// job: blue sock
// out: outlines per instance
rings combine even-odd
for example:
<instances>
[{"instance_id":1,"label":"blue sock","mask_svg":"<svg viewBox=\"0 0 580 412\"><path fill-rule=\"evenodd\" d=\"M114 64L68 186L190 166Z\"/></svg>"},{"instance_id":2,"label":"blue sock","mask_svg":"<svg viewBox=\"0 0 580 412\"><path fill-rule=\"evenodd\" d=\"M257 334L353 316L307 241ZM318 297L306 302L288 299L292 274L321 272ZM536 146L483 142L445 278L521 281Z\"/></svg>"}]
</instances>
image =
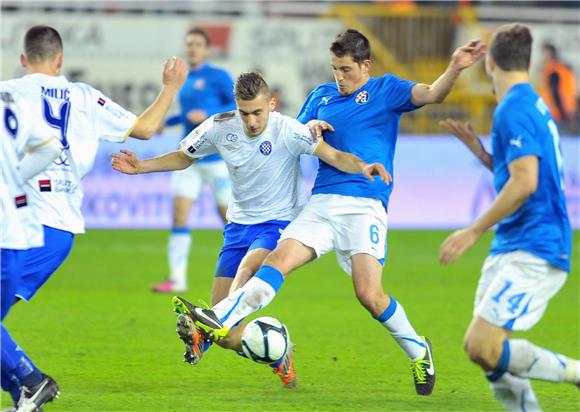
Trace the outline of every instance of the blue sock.
<instances>
[{"instance_id":1,"label":"blue sock","mask_svg":"<svg viewBox=\"0 0 580 412\"><path fill-rule=\"evenodd\" d=\"M23 386L34 386L42 381L42 374L21 349L17 346L4 326L2 324L1 331L1 350L2 356L1 363L2 371L8 374L13 374Z\"/></svg>"},{"instance_id":2,"label":"blue sock","mask_svg":"<svg viewBox=\"0 0 580 412\"><path fill-rule=\"evenodd\" d=\"M280 271L275 268L271 266L263 265L258 271L255 275L255 277L262 280L272 287L277 294L281 286L284 281L284 278Z\"/></svg>"},{"instance_id":3,"label":"blue sock","mask_svg":"<svg viewBox=\"0 0 580 412\"><path fill-rule=\"evenodd\" d=\"M14 374L10 374L5 372L3 367L0 374L1 377L0 382L1 382L1 386L3 390L9 393L15 405L17 404L20 397L20 383Z\"/></svg>"},{"instance_id":4,"label":"blue sock","mask_svg":"<svg viewBox=\"0 0 580 412\"><path fill-rule=\"evenodd\" d=\"M509 366L510 356L510 348L509 341L505 340L503 343L503 349L497 364L494 370L488 373L486 373L486 377L490 382L494 382L501 378L507 370Z\"/></svg>"}]
</instances>

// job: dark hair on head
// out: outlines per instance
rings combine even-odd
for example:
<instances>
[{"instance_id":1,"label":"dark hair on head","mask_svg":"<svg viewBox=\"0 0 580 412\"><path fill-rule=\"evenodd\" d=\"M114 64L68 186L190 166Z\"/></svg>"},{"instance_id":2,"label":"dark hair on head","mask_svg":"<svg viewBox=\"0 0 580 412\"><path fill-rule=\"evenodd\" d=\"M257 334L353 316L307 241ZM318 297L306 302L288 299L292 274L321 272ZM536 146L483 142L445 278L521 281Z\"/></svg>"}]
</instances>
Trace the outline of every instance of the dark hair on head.
<instances>
[{"instance_id":1,"label":"dark hair on head","mask_svg":"<svg viewBox=\"0 0 580 412\"><path fill-rule=\"evenodd\" d=\"M51 27L43 25L32 26L26 33L24 40L24 52L29 62L33 64L54 59L57 55L59 53L63 51L63 45L61 37L57 30Z\"/></svg>"},{"instance_id":2,"label":"dark hair on head","mask_svg":"<svg viewBox=\"0 0 580 412\"><path fill-rule=\"evenodd\" d=\"M347 56L351 56L354 62L360 63L371 58L371 50L369 40L360 32L354 29L347 29L346 31L338 35L330 47L330 51L336 56L340 58Z\"/></svg>"},{"instance_id":3,"label":"dark hair on head","mask_svg":"<svg viewBox=\"0 0 580 412\"><path fill-rule=\"evenodd\" d=\"M211 46L211 39L208 33L203 28L199 27L195 27L190 29L186 32L186 36L193 35L198 35L202 36L205 40L207 48Z\"/></svg>"},{"instance_id":4,"label":"dark hair on head","mask_svg":"<svg viewBox=\"0 0 580 412\"><path fill-rule=\"evenodd\" d=\"M255 99L258 95L262 94L266 96L270 96L270 90L268 85L262 76L262 75L256 72L241 73L236 80L234 87L234 98L237 100L249 101Z\"/></svg>"},{"instance_id":5,"label":"dark hair on head","mask_svg":"<svg viewBox=\"0 0 580 412\"><path fill-rule=\"evenodd\" d=\"M553 44L549 43L544 43L542 47L545 50L549 52L553 60L558 60L558 55L556 47Z\"/></svg>"},{"instance_id":6,"label":"dark hair on head","mask_svg":"<svg viewBox=\"0 0 580 412\"><path fill-rule=\"evenodd\" d=\"M532 37L529 27L518 23L501 26L494 35L490 49L491 56L499 67L503 70L508 71L527 71L529 68L531 55Z\"/></svg>"}]
</instances>

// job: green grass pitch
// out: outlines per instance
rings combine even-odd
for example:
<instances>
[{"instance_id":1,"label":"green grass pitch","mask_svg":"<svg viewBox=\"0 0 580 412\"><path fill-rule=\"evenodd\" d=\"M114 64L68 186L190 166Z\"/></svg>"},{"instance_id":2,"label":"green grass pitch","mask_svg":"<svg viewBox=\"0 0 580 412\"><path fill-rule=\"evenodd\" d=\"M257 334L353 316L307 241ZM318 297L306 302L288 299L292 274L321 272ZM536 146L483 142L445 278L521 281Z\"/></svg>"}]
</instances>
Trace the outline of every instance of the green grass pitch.
<instances>
[{"instance_id":1,"label":"green grass pitch","mask_svg":"<svg viewBox=\"0 0 580 412\"><path fill-rule=\"evenodd\" d=\"M340 270L332 254L292 274L273 303L259 313L277 317L286 323L297 346L295 362L300 385L296 391L285 390L267 367L253 363L221 348L212 348L197 366L182 363L182 345L177 336L169 296L150 293L149 286L166 275L166 231L92 231L78 238L68 260L31 302L18 304L9 315L6 324L15 339L43 369L59 382L62 394L60 399L45 408L50 411L420 411L501 411L477 367L471 364L462 351L462 338L471 316L473 297L481 265L491 238L490 233L454 267L442 268L437 264L437 250L448 232L394 231L389 232L389 255L383 278L385 289L402 303L417 331L432 339L437 373L437 386L432 397L419 398L415 395L406 358L384 329L361 307L354 296L350 278ZM551 304L542 321L525 336L536 343L576 358L580 358L579 248L580 234L576 231L573 270L567 283ZM194 301L198 298L208 299L216 257L221 244L221 233L217 231L195 232L190 260L190 291L185 295ZM545 411L580 411L580 392L573 386L535 382L534 386ZM9 406L8 397L3 395L2 406Z\"/></svg>"}]
</instances>

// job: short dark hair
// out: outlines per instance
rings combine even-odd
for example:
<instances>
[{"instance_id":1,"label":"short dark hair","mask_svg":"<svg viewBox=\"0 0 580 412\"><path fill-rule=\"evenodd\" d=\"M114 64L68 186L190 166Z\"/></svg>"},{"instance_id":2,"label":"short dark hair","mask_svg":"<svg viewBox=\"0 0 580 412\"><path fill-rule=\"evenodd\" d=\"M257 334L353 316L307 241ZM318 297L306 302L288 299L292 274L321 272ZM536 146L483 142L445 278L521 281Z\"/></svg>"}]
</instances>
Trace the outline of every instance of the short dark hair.
<instances>
[{"instance_id":1,"label":"short dark hair","mask_svg":"<svg viewBox=\"0 0 580 412\"><path fill-rule=\"evenodd\" d=\"M371 58L371 49L369 40L360 32L354 29L347 29L346 31L338 35L330 47L330 51L336 56L340 58L347 56L351 56L354 62L360 63Z\"/></svg>"},{"instance_id":2,"label":"short dark hair","mask_svg":"<svg viewBox=\"0 0 580 412\"><path fill-rule=\"evenodd\" d=\"M255 99L258 95L263 94L269 97L270 93L270 90L268 85L262 76L262 75L256 72L241 73L236 80L234 87L234 98L237 100L242 100L247 101Z\"/></svg>"},{"instance_id":3,"label":"short dark hair","mask_svg":"<svg viewBox=\"0 0 580 412\"><path fill-rule=\"evenodd\" d=\"M544 50L550 53L552 59L554 60L558 60L558 55L556 47L553 44L549 43L544 43L542 47Z\"/></svg>"},{"instance_id":4,"label":"short dark hair","mask_svg":"<svg viewBox=\"0 0 580 412\"><path fill-rule=\"evenodd\" d=\"M57 30L49 26L41 25L31 27L26 33L24 40L24 50L28 60L31 63L36 63L54 59L57 55L59 53L63 51L63 45L61 37Z\"/></svg>"},{"instance_id":5,"label":"short dark hair","mask_svg":"<svg viewBox=\"0 0 580 412\"><path fill-rule=\"evenodd\" d=\"M518 23L501 26L494 35L490 49L491 56L499 67L503 70L508 71L528 71L530 63L532 43L533 39L529 27Z\"/></svg>"},{"instance_id":6,"label":"short dark hair","mask_svg":"<svg viewBox=\"0 0 580 412\"><path fill-rule=\"evenodd\" d=\"M203 28L199 27L194 27L190 29L186 32L186 37L190 35L198 35L202 36L205 40L207 48L211 46L211 39L208 33Z\"/></svg>"}]
</instances>

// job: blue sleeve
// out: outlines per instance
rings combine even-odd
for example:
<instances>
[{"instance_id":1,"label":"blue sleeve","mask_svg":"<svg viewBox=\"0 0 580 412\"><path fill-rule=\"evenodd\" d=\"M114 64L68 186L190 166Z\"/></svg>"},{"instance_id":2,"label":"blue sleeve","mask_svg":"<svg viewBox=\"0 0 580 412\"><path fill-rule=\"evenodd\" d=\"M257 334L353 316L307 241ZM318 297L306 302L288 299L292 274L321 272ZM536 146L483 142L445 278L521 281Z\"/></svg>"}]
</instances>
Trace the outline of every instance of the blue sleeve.
<instances>
[{"instance_id":1,"label":"blue sleeve","mask_svg":"<svg viewBox=\"0 0 580 412\"><path fill-rule=\"evenodd\" d=\"M504 124L503 132L505 149L505 159L508 164L522 157L531 156L541 157L541 147L534 125L533 120L528 118L525 113L517 114L512 112L506 120Z\"/></svg>"},{"instance_id":2,"label":"blue sleeve","mask_svg":"<svg viewBox=\"0 0 580 412\"><path fill-rule=\"evenodd\" d=\"M318 104L319 100L317 90L319 89L314 89L308 96L299 113L296 118L299 121L304 124L313 119L317 119L317 112Z\"/></svg>"},{"instance_id":3,"label":"blue sleeve","mask_svg":"<svg viewBox=\"0 0 580 412\"><path fill-rule=\"evenodd\" d=\"M225 71L221 71L221 74L218 79L219 91L220 96L222 104L219 108L218 113L228 112L236 109L236 106L233 94L234 85L231 76Z\"/></svg>"},{"instance_id":4,"label":"blue sleeve","mask_svg":"<svg viewBox=\"0 0 580 412\"><path fill-rule=\"evenodd\" d=\"M165 121L165 125L168 126L173 126L180 125L181 123L181 114L177 114L167 118Z\"/></svg>"},{"instance_id":5,"label":"blue sleeve","mask_svg":"<svg viewBox=\"0 0 580 412\"><path fill-rule=\"evenodd\" d=\"M418 106L412 103L412 89L416 82L412 82L407 80L401 79L391 74L389 74L382 77L383 82L384 96L387 105L393 112L402 113L413 111L423 106Z\"/></svg>"}]
</instances>

